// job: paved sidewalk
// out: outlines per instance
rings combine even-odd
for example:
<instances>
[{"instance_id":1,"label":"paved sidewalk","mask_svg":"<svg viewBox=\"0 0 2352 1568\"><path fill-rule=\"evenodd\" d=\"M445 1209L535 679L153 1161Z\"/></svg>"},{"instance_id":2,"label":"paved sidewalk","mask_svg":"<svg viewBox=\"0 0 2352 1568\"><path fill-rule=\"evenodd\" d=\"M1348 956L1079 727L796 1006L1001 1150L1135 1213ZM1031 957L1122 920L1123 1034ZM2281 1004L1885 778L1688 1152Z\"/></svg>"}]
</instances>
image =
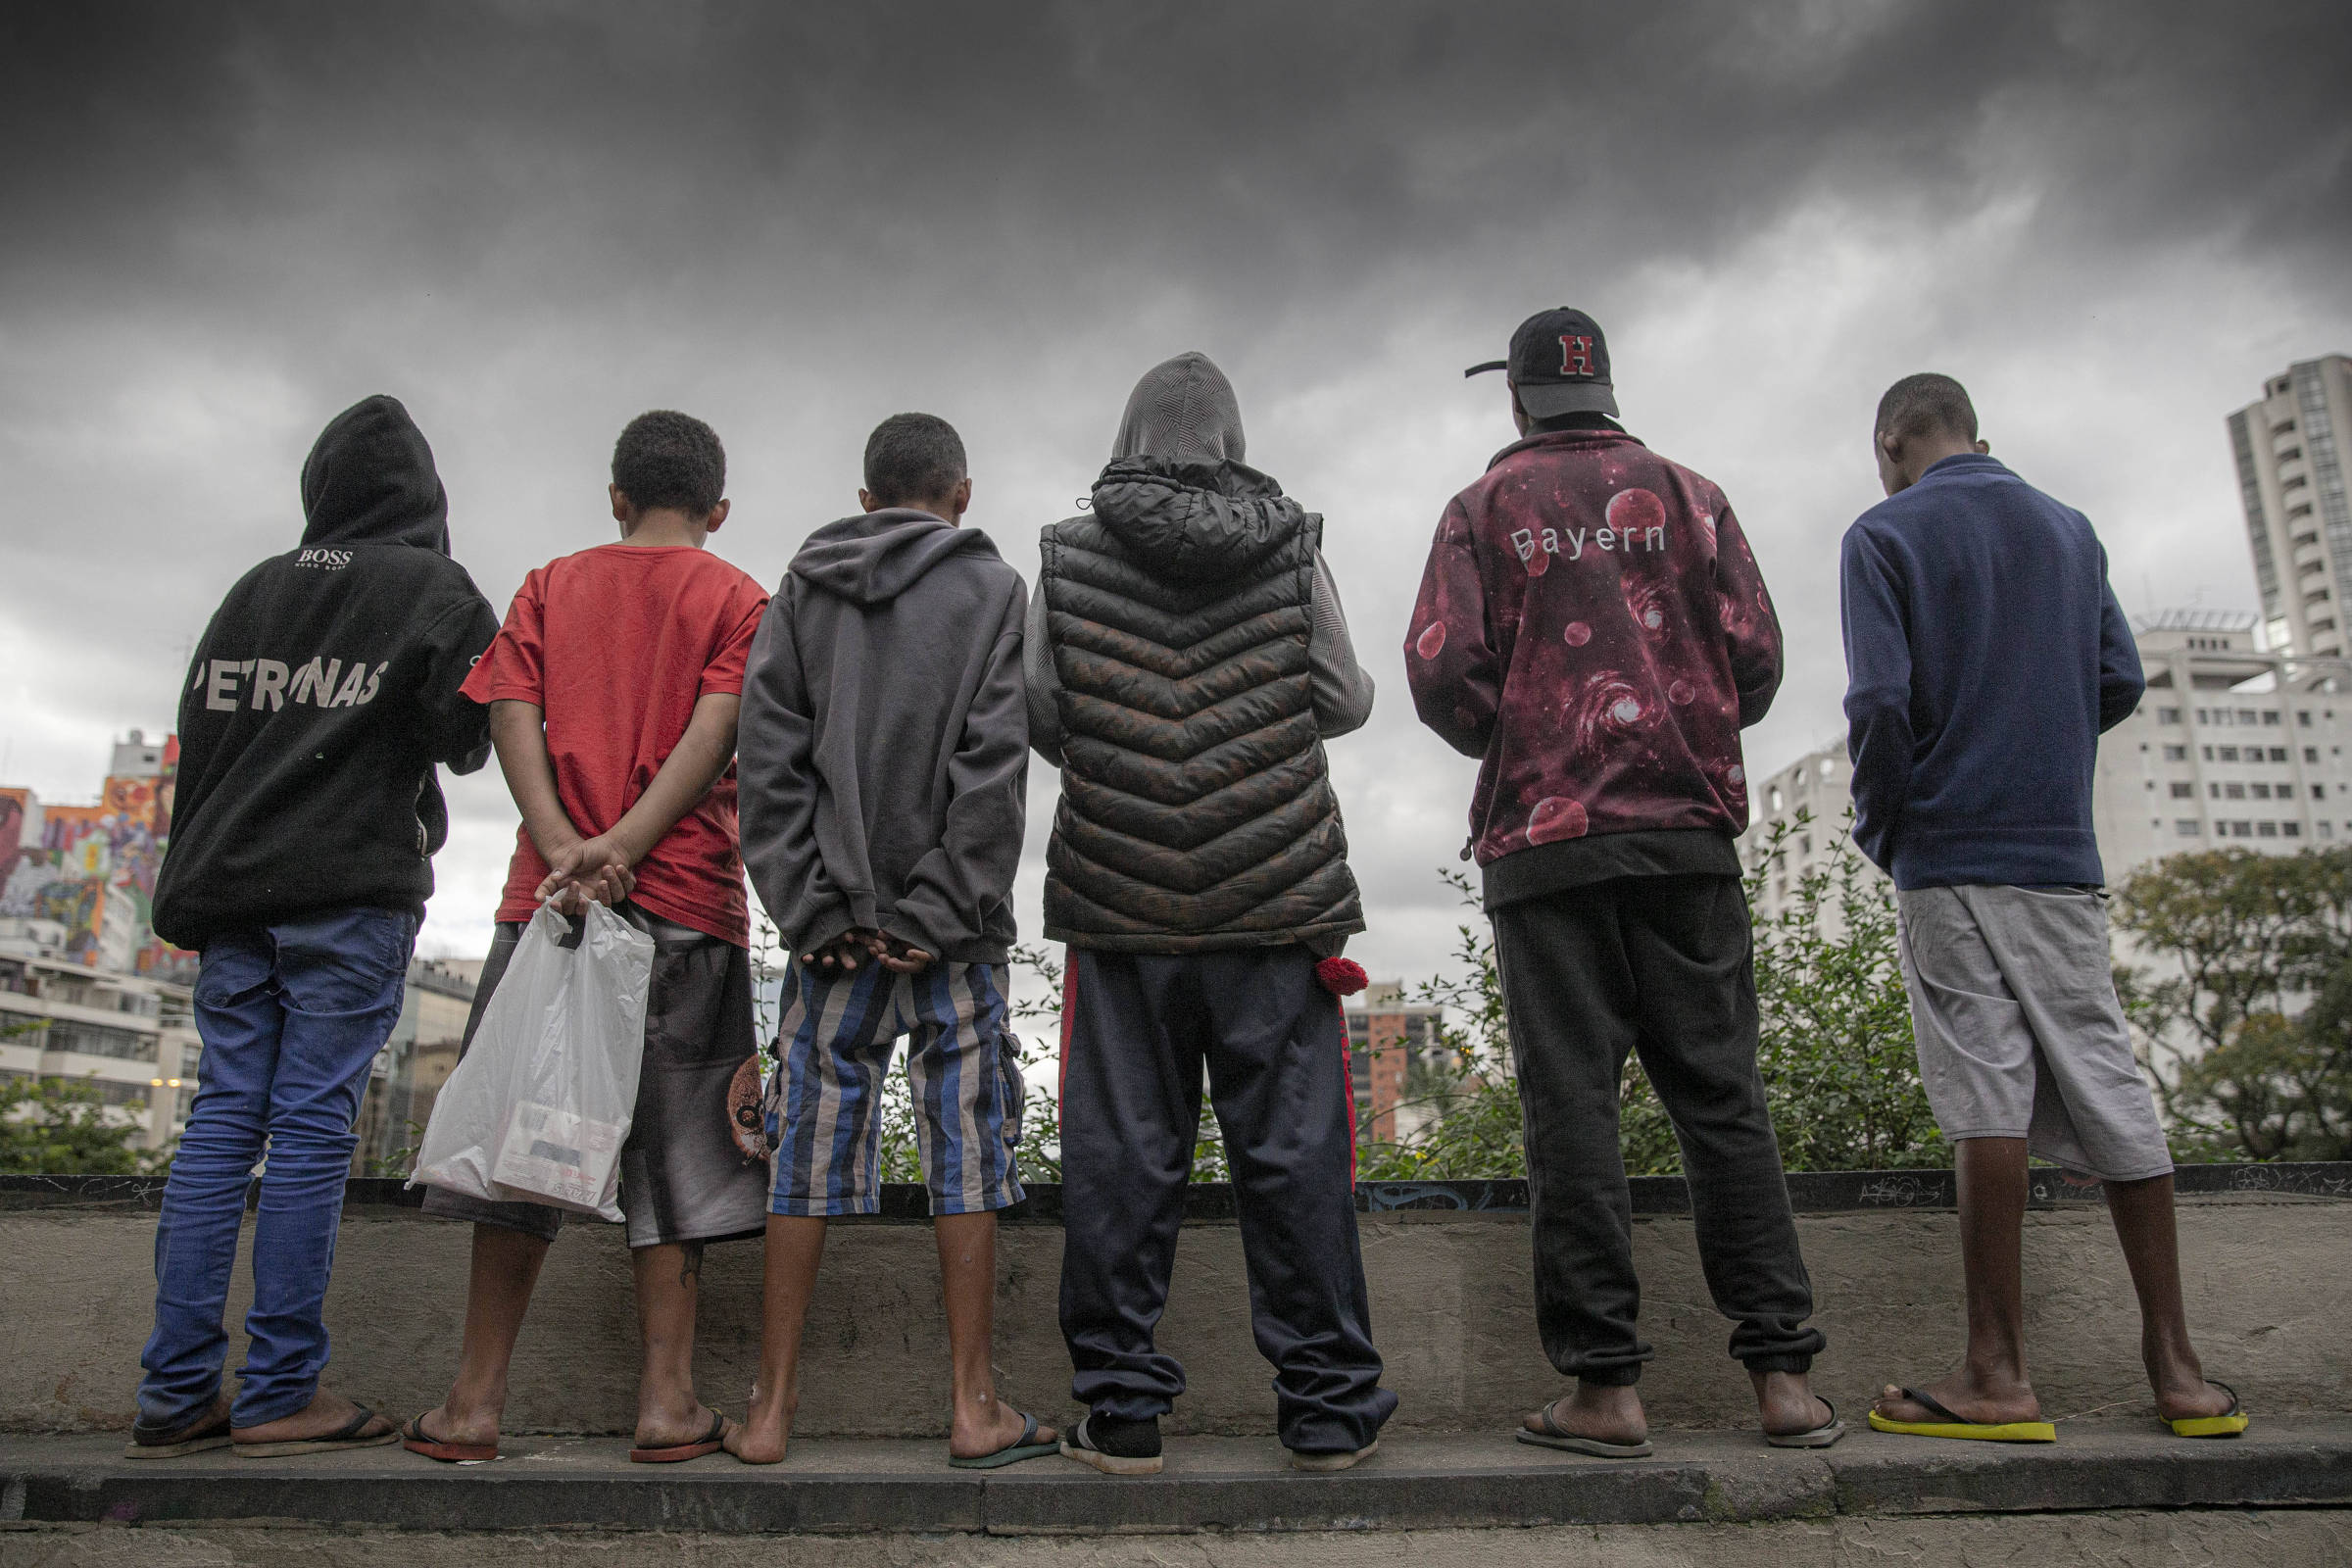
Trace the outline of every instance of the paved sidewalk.
<instances>
[{"instance_id":1,"label":"paved sidewalk","mask_svg":"<svg viewBox=\"0 0 2352 1568\"><path fill-rule=\"evenodd\" d=\"M1175 1438L1161 1477L1110 1478L1056 1456L984 1473L949 1469L944 1442L805 1442L782 1466L755 1470L720 1454L676 1467L629 1465L623 1438L519 1438L496 1463L445 1467L392 1447L343 1454L251 1461L219 1451L174 1460L125 1461L119 1437L0 1437L0 1521L150 1524L268 1519L430 1531L581 1528L626 1531L1106 1534L1200 1531L1431 1530L1504 1526L1757 1522L1839 1517L2352 1504L2352 1417L2260 1418L2245 1439L2180 1441L2149 1422L2069 1423L2055 1446L1953 1443L1856 1432L1831 1450L1773 1450L1744 1434L1660 1434L1652 1459L1590 1460L1519 1445L1498 1434L1396 1436L1357 1470L1315 1477L1289 1471L1271 1439Z\"/></svg>"}]
</instances>

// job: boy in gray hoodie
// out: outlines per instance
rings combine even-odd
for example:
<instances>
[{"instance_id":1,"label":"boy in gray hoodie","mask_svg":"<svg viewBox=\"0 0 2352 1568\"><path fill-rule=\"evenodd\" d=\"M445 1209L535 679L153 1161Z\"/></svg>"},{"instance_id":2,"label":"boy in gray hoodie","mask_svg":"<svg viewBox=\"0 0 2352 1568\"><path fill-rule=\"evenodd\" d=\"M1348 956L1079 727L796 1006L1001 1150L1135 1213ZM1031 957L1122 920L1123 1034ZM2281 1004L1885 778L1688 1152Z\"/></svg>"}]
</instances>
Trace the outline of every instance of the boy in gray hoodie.
<instances>
[{"instance_id":1,"label":"boy in gray hoodie","mask_svg":"<svg viewBox=\"0 0 2352 1568\"><path fill-rule=\"evenodd\" d=\"M783 1459L796 1396L798 1348L830 1215L877 1211L881 1081L906 1034L923 1169L937 1233L954 1372L951 1464L987 1468L1056 1451L1057 1435L996 1400L992 1370L995 1213L1024 1197L1013 1165L1022 1093L1003 994L1004 967L1015 933L1010 895L1023 838L1028 739L1021 663L1026 589L985 534L956 526L971 498L963 446L954 428L931 415L898 414L876 428L865 449L861 514L811 534L776 592L750 653L738 739L744 857L753 884L798 961L783 1049L767 1244L762 1359L747 1421L727 1446L748 1463Z\"/></svg>"}]
</instances>

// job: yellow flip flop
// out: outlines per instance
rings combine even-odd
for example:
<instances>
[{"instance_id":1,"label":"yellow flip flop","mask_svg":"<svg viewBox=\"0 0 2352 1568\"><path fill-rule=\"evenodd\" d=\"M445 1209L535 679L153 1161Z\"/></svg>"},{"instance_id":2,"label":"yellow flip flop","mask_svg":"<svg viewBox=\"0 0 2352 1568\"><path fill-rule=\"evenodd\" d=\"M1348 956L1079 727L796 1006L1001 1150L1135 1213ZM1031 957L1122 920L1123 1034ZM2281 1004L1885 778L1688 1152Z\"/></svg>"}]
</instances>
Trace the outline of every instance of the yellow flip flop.
<instances>
[{"instance_id":1,"label":"yellow flip flop","mask_svg":"<svg viewBox=\"0 0 2352 1568\"><path fill-rule=\"evenodd\" d=\"M2017 1443L2055 1443L2057 1436L2053 1422L2032 1421L2001 1423L1980 1423L1965 1421L1933 1397L1917 1390L1906 1388L1899 1390L1901 1396L1925 1407L1939 1419L1927 1422L1898 1422L1883 1416L1874 1406L1867 1417L1872 1430L1887 1433L1947 1439Z\"/></svg>"},{"instance_id":2,"label":"yellow flip flop","mask_svg":"<svg viewBox=\"0 0 2352 1568\"><path fill-rule=\"evenodd\" d=\"M2232 1438L2240 1435L2250 1426L2250 1416L2243 1409L2238 1396L2230 1386L2217 1380L2206 1380L2231 1395L2231 1404L2229 1410L2218 1416L2173 1419L2165 1422L2175 1435L2183 1438Z\"/></svg>"}]
</instances>

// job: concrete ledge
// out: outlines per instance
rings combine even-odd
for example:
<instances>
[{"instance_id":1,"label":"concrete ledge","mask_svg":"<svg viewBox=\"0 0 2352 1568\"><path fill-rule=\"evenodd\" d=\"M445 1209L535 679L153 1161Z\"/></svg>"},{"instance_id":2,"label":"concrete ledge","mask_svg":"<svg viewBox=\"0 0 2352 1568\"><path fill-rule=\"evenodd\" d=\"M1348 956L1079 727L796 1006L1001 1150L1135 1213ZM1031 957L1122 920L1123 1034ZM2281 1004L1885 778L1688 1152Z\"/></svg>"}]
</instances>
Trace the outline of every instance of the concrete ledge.
<instances>
[{"instance_id":1,"label":"concrete ledge","mask_svg":"<svg viewBox=\"0 0 2352 1568\"><path fill-rule=\"evenodd\" d=\"M1949 1444L1858 1432L1829 1451L1771 1451L1748 1434L1664 1436L1648 1461L1597 1461L1533 1449L1498 1435L1390 1438L1373 1461L1335 1476L1290 1472L1271 1441L1199 1438L1172 1442L1167 1472L1153 1479L1107 1478L1057 1457L983 1474L949 1470L941 1444L927 1442L803 1442L783 1467L753 1471L721 1456L679 1467L633 1467L611 1440L518 1442L495 1464L443 1468L395 1448L266 1462L217 1452L172 1461L124 1461L115 1438L0 1439L0 1518L28 1523L180 1524L281 1520L416 1531L476 1532L579 1528L617 1531L1057 1535L1424 1530L1535 1526L1749 1523L1858 1517L2343 1505L2352 1501L2352 1418L2262 1419L2242 1441L2196 1443L2172 1438L2150 1423L2071 1423L2051 1448Z\"/></svg>"}]
</instances>

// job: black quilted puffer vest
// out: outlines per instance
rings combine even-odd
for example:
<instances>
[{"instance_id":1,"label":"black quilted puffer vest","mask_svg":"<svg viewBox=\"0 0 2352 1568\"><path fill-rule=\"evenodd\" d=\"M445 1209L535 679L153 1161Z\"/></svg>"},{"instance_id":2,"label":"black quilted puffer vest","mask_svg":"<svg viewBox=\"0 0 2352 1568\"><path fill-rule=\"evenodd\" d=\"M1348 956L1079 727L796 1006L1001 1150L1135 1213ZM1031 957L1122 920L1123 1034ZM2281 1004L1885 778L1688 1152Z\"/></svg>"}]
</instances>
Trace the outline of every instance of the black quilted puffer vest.
<instances>
[{"instance_id":1,"label":"black quilted puffer vest","mask_svg":"<svg viewBox=\"0 0 2352 1568\"><path fill-rule=\"evenodd\" d=\"M1049 850L1044 917L1048 938L1099 950L1176 955L1297 942L1328 955L1364 924L1313 710L1308 662L1312 585L1321 519L1302 511L1269 479L1245 466L1140 459L1113 463L1095 489L1095 512L1045 530L1040 591L1046 598L1065 760L1061 795Z\"/></svg>"}]
</instances>

